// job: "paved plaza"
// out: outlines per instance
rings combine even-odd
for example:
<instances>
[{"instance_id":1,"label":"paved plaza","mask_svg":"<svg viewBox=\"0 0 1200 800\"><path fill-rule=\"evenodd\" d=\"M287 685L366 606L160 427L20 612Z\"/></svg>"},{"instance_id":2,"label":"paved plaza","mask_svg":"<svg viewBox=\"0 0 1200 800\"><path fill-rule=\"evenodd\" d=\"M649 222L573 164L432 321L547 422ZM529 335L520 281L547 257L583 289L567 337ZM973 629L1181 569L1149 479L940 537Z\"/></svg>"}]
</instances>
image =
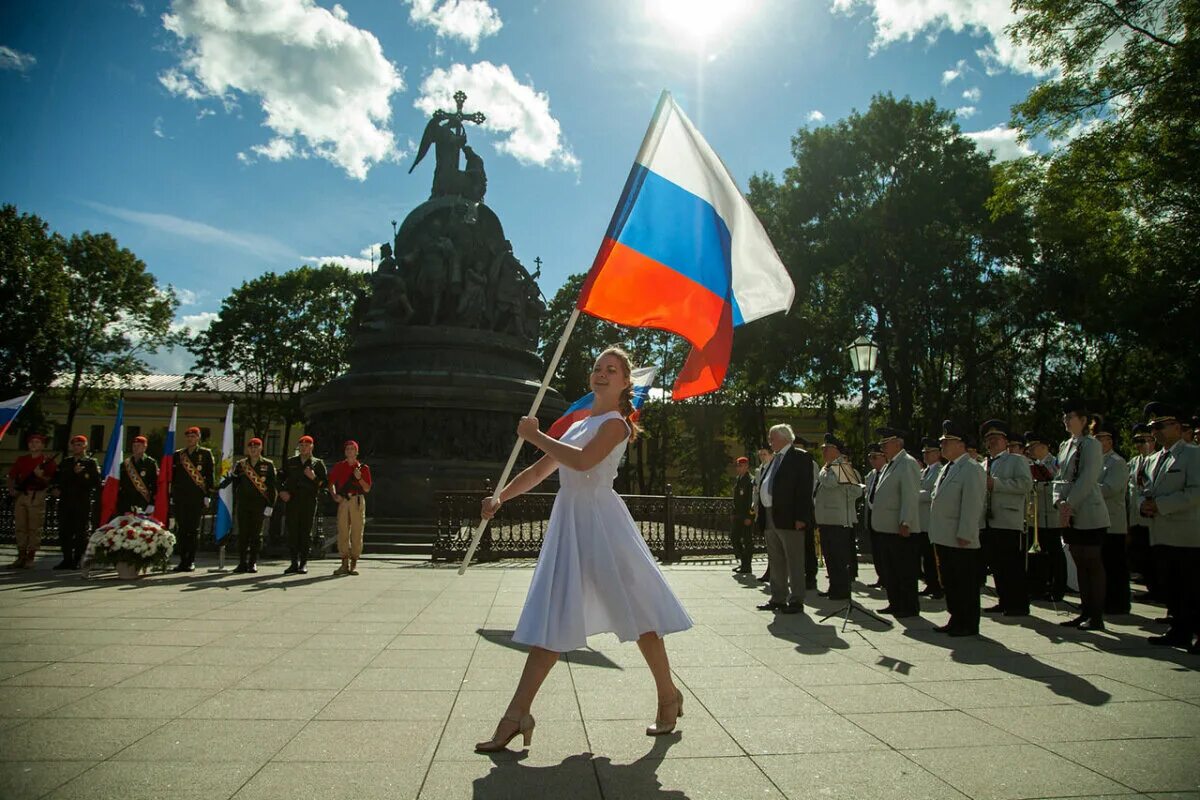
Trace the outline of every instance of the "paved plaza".
<instances>
[{"instance_id":1,"label":"paved plaza","mask_svg":"<svg viewBox=\"0 0 1200 800\"><path fill-rule=\"evenodd\" d=\"M927 603L924 618L888 630L870 621L816 620L839 605L810 595L809 616L775 616L753 609L763 599L757 584L732 578L729 563L668 567L665 573L698 624L667 640L685 705L679 733L654 740L642 735L655 710L654 688L635 645L597 636L593 650L572 653L551 674L534 709L538 725L529 752L475 755L471 744L489 736L513 689L525 653L509 641L532 573L531 564L482 565L464 575L425 563L365 560L359 577L328 578L335 562L316 562L309 576L281 576L283 564L264 564L259 575L220 574L204 563L193 576L155 575L134 583L51 572L48 554L36 571L0 575L0 798L186 799L563 798L732 798L919 798L1200 797L1200 659L1143 643L1163 609L1141 605L1102 634L1059 628L1055 609L1042 605L1028 621L985 619L980 639L949 639L930 630L947 619L942 603ZM880 593L859 592L866 607L882 607Z\"/></svg>"}]
</instances>

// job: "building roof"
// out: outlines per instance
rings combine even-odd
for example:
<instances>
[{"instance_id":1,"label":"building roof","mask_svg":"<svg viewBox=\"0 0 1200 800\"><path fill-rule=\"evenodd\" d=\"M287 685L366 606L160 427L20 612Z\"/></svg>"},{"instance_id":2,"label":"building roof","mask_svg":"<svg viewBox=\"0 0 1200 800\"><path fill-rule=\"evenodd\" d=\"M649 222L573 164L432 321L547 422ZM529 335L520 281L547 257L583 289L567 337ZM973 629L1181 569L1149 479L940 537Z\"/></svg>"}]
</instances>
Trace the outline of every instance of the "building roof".
<instances>
[{"instance_id":1,"label":"building roof","mask_svg":"<svg viewBox=\"0 0 1200 800\"><path fill-rule=\"evenodd\" d=\"M119 380L114 376L103 376L97 383L105 388L113 390L161 392L211 392L229 394L238 394L246 391L241 379L234 376L222 375L191 376L175 374L135 374L124 380ZM60 372L51 385L51 389L69 389L72 381L72 375Z\"/></svg>"}]
</instances>

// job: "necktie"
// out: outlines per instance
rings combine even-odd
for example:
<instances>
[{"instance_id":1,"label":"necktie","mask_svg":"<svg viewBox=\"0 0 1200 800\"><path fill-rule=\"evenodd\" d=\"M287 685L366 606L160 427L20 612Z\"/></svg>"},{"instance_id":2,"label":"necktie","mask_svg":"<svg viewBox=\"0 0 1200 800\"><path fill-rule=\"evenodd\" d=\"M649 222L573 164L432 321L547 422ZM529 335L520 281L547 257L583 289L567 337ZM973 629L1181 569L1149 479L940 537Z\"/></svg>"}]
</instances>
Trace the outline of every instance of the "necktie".
<instances>
[{"instance_id":1,"label":"necktie","mask_svg":"<svg viewBox=\"0 0 1200 800\"><path fill-rule=\"evenodd\" d=\"M944 466L935 482L934 491L936 493L938 489L954 465L955 462L951 462Z\"/></svg>"},{"instance_id":2,"label":"necktie","mask_svg":"<svg viewBox=\"0 0 1200 800\"><path fill-rule=\"evenodd\" d=\"M1151 479L1151 483L1156 482L1163 469L1166 461L1171 452L1169 449L1164 449L1160 454L1158 460L1155 465Z\"/></svg>"},{"instance_id":3,"label":"necktie","mask_svg":"<svg viewBox=\"0 0 1200 800\"><path fill-rule=\"evenodd\" d=\"M889 461L877 476L875 481L872 485L870 493L868 497L868 502L872 504L878 487L887 471L890 467L892 462Z\"/></svg>"}]
</instances>

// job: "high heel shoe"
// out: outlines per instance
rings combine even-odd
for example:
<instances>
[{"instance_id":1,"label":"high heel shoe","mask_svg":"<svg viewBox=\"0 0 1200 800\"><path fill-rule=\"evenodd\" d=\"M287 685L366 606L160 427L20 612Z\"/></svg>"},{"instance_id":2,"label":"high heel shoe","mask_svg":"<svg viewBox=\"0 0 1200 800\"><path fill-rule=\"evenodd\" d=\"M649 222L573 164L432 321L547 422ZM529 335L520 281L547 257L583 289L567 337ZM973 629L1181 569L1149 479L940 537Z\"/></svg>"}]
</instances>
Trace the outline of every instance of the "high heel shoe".
<instances>
[{"instance_id":1,"label":"high heel shoe","mask_svg":"<svg viewBox=\"0 0 1200 800\"><path fill-rule=\"evenodd\" d=\"M499 752L505 750L508 744L518 735L522 735L524 746L529 747L531 743L533 733L536 723L531 714L525 714L518 720L507 716L503 716L492 739L484 742L480 742L475 745L475 752ZM506 736L501 736L501 729L506 722L516 726L514 730Z\"/></svg>"},{"instance_id":2,"label":"high heel shoe","mask_svg":"<svg viewBox=\"0 0 1200 800\"><path fill-rule=\"evenodd\" d=\"M657 716L654 724L646 728L646 736L658 736L672 733L676 727L677 719L683 716L683 697L681 691L677 689L674 700L659 703ZM664 711L674 705L676 709L674 719L666 722Z\"/></svg>"}]
</instances>

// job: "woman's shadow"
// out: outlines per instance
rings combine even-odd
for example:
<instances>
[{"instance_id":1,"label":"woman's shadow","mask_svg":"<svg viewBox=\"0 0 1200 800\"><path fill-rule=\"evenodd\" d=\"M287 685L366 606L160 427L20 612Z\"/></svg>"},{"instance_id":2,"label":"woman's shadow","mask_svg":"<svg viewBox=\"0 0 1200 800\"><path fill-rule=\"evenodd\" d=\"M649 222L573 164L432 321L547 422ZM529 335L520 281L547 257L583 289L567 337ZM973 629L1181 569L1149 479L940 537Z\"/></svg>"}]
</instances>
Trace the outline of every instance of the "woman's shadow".
<instances>
[{"instance_id":1,"label":"woman's shadow","mask_svg":"<svg viewBox=\"0 0 1200 800\"><path fill-rule=\"evenodd\" d=\"M526 767L521 765L524 754L507 751L492 756L494 766L487 775L474 781L472 797L478 800L533 800L543 798L572 798L576 800L617 797L627 800L650 798L657 800L689 800L683 791L663 789L656 773L670 747L679 740L679 735L656 737L651 751L631 764L613 764L609 758L586 753L569 756L557 765L541 767Z\"/></svg>"}]
</instances>

